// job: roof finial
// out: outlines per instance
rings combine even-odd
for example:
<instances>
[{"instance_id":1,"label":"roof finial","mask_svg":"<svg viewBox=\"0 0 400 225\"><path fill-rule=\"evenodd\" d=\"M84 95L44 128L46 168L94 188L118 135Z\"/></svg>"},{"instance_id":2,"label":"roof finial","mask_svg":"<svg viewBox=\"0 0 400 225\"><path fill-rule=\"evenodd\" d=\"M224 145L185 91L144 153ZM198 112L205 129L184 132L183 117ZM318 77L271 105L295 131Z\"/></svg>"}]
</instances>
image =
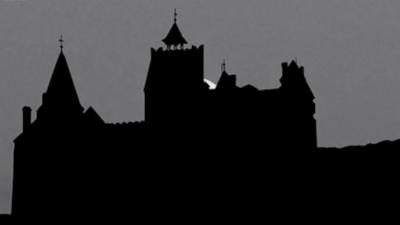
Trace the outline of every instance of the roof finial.
<instances>
[{"instance_id":1,"label":"roof finial","mask_svg":"<svg viewBox=\"0 0 400 225\"><path fill-rule=\"evenodd\" d=\"M59 41L60 43L60 47L61 51L62 51L64 47L63 45L64 43L63 36L61 33Z\"/></svg>"},{"instance_id":2,"label":"roof finial","mask_svg":"<svg viewBox=\"0 0 400 225\"><path fill-rule=\"evenodd\" d=\"M224 57L221 67L222 73L226 72L226 61Z\"/></svg>"},{"instance_id":3,"label":"roof finial","mask_svg":"<svg viewBox=\"0 0 400 225\"><path fill-rule=\"evenodd\" d=\"M175 7L174 12L174 23L178 22L177 21L177 17L178 15Z\"/></svg>"}]
</instances>

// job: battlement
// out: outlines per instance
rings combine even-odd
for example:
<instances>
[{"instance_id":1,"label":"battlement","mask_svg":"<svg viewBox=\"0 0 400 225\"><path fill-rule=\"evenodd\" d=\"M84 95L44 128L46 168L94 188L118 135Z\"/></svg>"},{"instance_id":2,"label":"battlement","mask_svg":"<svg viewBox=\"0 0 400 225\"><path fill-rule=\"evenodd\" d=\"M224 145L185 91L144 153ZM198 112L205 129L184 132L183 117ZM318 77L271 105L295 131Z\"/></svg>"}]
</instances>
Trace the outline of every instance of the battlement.
<instances>
[{"instance_id":1,"label":"battlement","mask_svg":"<svg viewBox=\"0 0 400 225\"><path fill-rule=\"evenodd\" d=\"M175 50L159 48L157 50L153 48L151 50L151 60L145 87L145 91L150 89L157 90L161 87L165 87L173 89L186 87L189 89L193 90L202 86L204 78L204 45L197 46L191 46L191 48L179 49L175 49Z\"/></svg>"},{"instance_id":2,"label":"battlement","mask_svg":"<svg viewBox=\"0 0 400 225\"><path fill-rule=\"evenodd\" d=\"M174 49L166 49L161 47L157 49L151 48L151 54L152 58L155 57L166 57L183 56L194 55L199 54L204 52L204 45L196 46L192 45L188 48Z\"/></svg>"},{"instance_id":3,"label":"battlement","mask_svg":"<svg viewBox=\"0 0 400 225\"><path fill-rule=\"evenodd\" d=\"M106 123L106 126L117 127L123 127L138 126L142 126L146 123L143 121L136 121L134 122L120 122L110 123Z\"/></svg>"}]
</instances>

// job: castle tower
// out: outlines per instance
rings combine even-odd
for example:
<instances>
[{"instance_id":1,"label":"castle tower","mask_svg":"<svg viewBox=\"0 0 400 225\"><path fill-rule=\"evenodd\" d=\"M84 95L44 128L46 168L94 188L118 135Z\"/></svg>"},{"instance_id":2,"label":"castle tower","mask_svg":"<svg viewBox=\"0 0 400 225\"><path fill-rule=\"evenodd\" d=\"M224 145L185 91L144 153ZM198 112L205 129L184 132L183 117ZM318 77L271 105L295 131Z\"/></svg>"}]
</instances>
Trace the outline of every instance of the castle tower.
<instances>
[{"instance_id":1,"label":"castle tower","mask_svg":"<svg viewBox=\"0 0 400 225\"><path fill-rule=\"evenodd\" d=\"M296 61L292 61L290 64L286 63L282 63L282 76L280 80L281 86L280 88L283 95L283 100L288 106L286 120L285 120L288 125L289 129L292 134L291 140L298 146L306 147L309 149L313 149L317 148L317 132L316 121L314 117L316 111L316 107L314 101L315 97L310 87L305 78L304 67L298 65ZM297 110L295 114L291 113L293 109Z\"/></svg>"},{"instance_id":2,"label":"castle tower","mask_svg":"<svg viewBox=\"0 0 400 225\"><path fill-rule=\"evenodd\" d=\"M166 46L166 48L151 49L151 60L144 90L145 94L145 121L151 123L159 123L162 121L184 120L185 118L190 117L199 105L202 90L205 88L204 79L204 48L202 45L198 47L192 45L189 47L178 26L177 21L177 15L175 10L174 17L174 22L166 37L162 40Z\"/></svg>"},{"instance_id":3,"label":"castle tower","mask_svg":"<svg viewBox=\"0 0 400 225\"><path fill-rule=\"evenodd\" d=\"M66 121L74 120L75 119L82 114L83 110L84 110L80 103L78 96L70 71L66 58L63 52L63 40L61 36L60 43L61 43L60 48L61 50L48 86L47 91L43 94L42 98L42 104L38 110L37 115L38 120L47 119L57 117L59 121L60 117L61 118Z\"/></svg>"},{"instance_id":4,"label":"castle tower","mask_svg":"<svg viewBox=\"0 0 400 225\"><path fill-rule=\"evenodd\" d=\"M43 96L43 101L37 112L37 116L36 120L32 121L30 107L23 107L23 131L14 141L15 146L14 151L14 168L13 172L12 215L22 218L30 218L36 216L50 215L52 212L63 213L61 204L65 204L67 197L60 197L68 194L59 190L68 190L68 178L71 171L70 165L73 161L76 155L70 153L79 147L80 143L78 138L83 116L83 108L80 103L65 56L63 52L63 41L61 37L60 42L61 51L59 55L47 89Z\"/></svg>"}]
</instances>

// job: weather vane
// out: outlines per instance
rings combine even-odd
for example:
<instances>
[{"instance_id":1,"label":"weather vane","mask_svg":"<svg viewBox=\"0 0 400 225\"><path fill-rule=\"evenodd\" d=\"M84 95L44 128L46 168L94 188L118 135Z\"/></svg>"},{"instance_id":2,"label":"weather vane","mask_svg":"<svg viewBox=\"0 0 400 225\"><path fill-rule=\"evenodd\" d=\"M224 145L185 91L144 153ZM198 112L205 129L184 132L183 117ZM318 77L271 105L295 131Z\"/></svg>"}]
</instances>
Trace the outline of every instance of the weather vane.
<instances>
[{"instance_id":1,"label":"weather vane","mask_svg":"<svg viewBox=\"0 0 400 225\"><path fill-rule=\"evenodd\" d=\"M226 61L227 60L223 59L222 66L222 72L226 72Z\"/></svg>"},{"instance_id":2,"label":"weather vane","mask_svg":"<svg viewBox=\"0 0 400 225\"><path fill-rule=\"evenodd\" d=\"M64 43L63 36L61 33L59 41L60 43L60 48L62 51L64 46L63 45Z\"/></svg>"},{"instance_id":3,"label":"weather vane","mask_svg":"<svg viewBox=\"0 0 400 225\"><path fill-rule=\"evenodd\" d=\"M177 21L177 17L178 15L175 7L174 12L174 23L178 22Z\"/></svg>"}]
</instances>

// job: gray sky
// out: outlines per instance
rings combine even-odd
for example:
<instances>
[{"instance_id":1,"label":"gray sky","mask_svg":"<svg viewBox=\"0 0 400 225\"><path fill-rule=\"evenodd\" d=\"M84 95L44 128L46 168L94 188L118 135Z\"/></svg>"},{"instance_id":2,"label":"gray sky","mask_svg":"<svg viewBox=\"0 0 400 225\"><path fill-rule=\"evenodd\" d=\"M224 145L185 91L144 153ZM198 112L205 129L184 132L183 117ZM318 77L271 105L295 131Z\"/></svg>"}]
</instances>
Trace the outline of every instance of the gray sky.
<instances>
[{"instance_id":1,"label":"gray sky","mask_svg":"<svg viewBox=\"0 0 400 225\"><path fill-rule=\"evenodd\" d=\"M36 110L41 102L41 95L47 87L59 50L57 41L61 32L65 40L65 51L81 101L85 107L93 106L106 121L114 122L143 120L143 88L149 62L150 47L160 47L162 39L172 24L174 6L179 10L178 23L186 39L193 44L205 44L205 65L206 77L216 82L219 77L222 57L227 59L228 71L237 74L240 86L249 83L261 88L273 88L278 86L281 71L280 63L297 57L299 63L305 67L307 79L316 96L319 146L343 146L353 144L363 144L388 139L400 139L400 76L398 69L400 58L400 0L205 0L0 0L0 212L8 212L10 207L12 154L13 148L12 141L21 131L22 117L21 106L28 105Z\"/></svg>"}]
</instances>

